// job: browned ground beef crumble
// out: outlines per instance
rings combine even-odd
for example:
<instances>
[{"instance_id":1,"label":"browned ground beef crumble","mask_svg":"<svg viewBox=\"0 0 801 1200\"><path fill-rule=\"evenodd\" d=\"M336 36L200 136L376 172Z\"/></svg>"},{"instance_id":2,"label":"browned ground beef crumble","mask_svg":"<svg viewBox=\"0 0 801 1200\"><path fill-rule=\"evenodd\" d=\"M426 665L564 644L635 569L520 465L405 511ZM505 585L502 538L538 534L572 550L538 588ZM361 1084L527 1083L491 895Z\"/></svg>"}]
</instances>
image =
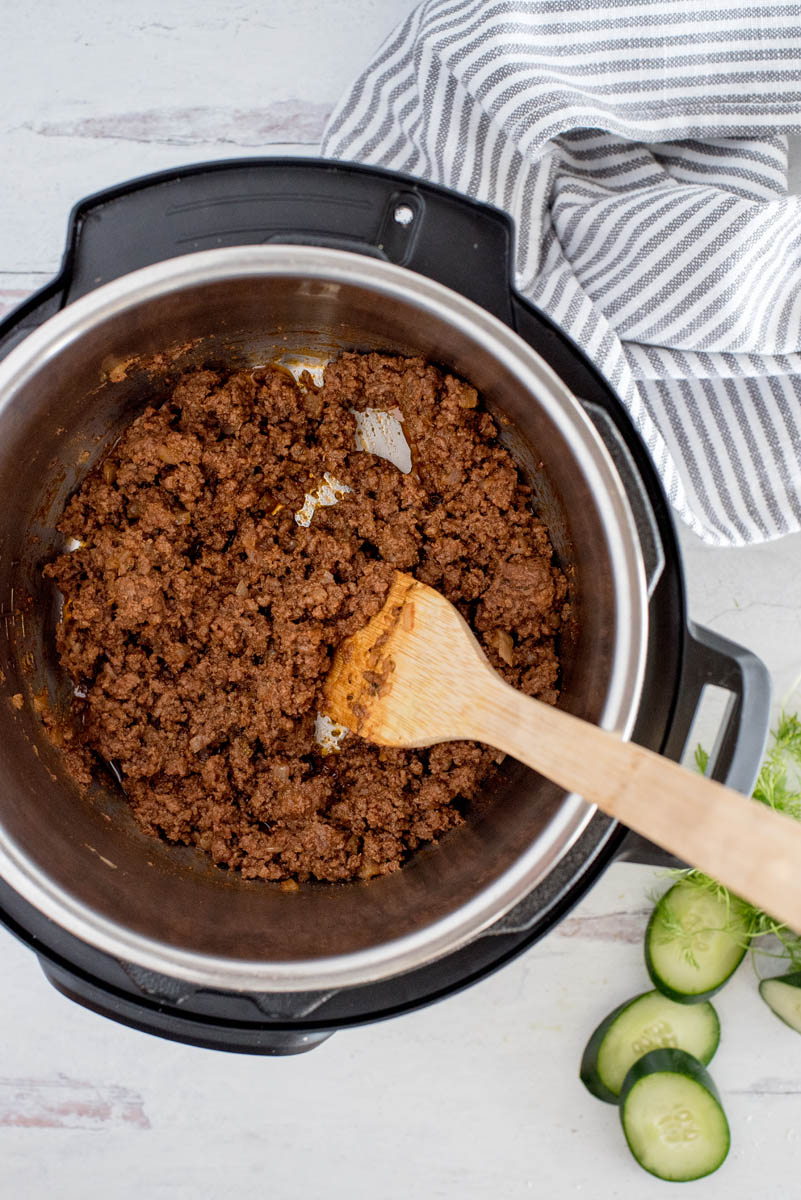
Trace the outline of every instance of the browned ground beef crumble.
<instances>
[{"instance_id":1,"label":"browned ground beef crumble","mask_svg":"<svg viewBox=\"0 0 801 1200\"><path fill-rule=\"evenodd\" d=\"M99 756L117 766L136 819L146 832L203 849L218 863L267 880L346 880L393 872L413 850L462 822L465 806L493 767L496 752L472 743L450 743L412 752L373 747L351 734L337 753L323 755L313 736L322 687L336 645L379 611L396 567L441 590L469 620L493 664L513 686L549 702L556 701L559 669L555 640L567 612L565 577L554 567L547 530L531 510L530 493L473 388L421 359L347 353L326 367L322 388L305 375L299 386L280 368L226 374L202 369L182 377L164 405L139 416L66 505L59 529L83 544L45 569L66 597L57 650L79 693L59 733L73 776L86 785ZM407 476L379 457L355 450L353 408L401 409L414 466ZM327 471L353 489L333 507L318 508L306 529L293 516Z\"/></svg>"}]
</instances>

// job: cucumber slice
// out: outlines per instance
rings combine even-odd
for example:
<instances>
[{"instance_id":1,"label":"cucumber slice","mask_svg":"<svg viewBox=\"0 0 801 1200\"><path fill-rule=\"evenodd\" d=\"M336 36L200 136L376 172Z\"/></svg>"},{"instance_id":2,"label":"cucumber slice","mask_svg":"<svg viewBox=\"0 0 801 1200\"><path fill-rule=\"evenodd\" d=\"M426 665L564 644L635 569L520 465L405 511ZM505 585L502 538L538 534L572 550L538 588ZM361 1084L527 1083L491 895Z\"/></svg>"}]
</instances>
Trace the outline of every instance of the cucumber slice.
<instances>
[{"instance_id":1,"label":"cucumber slice","mask_svg":"<svg viewBox=\"0 0 801 1200\"><path fill-rule=\"evenodd\" d=\"M617 1103L624 1079L631 1066L647 1052L660 1048L680 1048L689 1052L706 1065L711 1060L719 1044L720 1026L716 1012L710 1002L689 1006L672 1001L654 989L625 1002L605 1018L590 1037L581 1062L580 1077L589 1091L600 1099L612 1103Z\"/></svg>"},{"instance_id":2,"label":"cucumber slice","mask_svg":"<svg viewBox=\"0 0 801 1200\"><path fill-rule=\"evenodd\" d=\"M759 986L760 995L767 1005L784 1023L797 1032L801 1032L801 971L786 975L762 980Z\"/></svg>"},{"instance_id":3,"label":"cucumber slice","mask_svg":"<svg viewBox=\"0 0 801 1200\"><path fill-rule=\"evenodd\" d=\"M707 1000L718 991L738 967L746 952L750 930L748 911L742 903L733 898L728 902L688 882L680 881L665 894L655 907L645 934L645 960L651 980L664 995L679 1003L693 1003Z\"/></svg>"},{"instance_id":4,"label":"cucumber slice","mask_svg":"<svg viewBox=\"0 0 801 1200\"><path fill-rule=\"evenodd\" d=\"M690 1181L710 1174L719 1168L727 1156L730 1144L729 1126L716 1089L709 1075L699 1061L683 1050L663 1049L650 1052L637 1061L630 1069L622 1086L620 1106L622 1125L631 1152L642 1167L660 1179L671 1181Z\"/></svg>"}]
</instances>

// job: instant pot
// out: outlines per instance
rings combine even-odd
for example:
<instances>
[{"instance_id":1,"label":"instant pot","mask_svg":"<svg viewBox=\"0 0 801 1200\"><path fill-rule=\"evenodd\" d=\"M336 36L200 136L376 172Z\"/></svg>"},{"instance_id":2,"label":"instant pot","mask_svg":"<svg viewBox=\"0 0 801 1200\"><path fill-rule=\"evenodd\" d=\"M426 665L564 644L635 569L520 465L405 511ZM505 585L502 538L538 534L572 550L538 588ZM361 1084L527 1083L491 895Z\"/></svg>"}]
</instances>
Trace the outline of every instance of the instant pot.
<instances>
[{"instance_id":1,"label":"instant pot","mask_svg":"<svg viewBox=\"0 0 801 1200\"><path fill-rule=\"evenodd\" d=\"M317 160L237 160L152 176L94 196L75 207L60 275L0 325L0 580L5 626L0 668L0 920L35 951L51 984L83 1006L141 1030L198 1045L251 1053L294 1053L312 1048L338 1029L403 1013L467 986L518 954L554 926L616 857L661 862L662 853L588 805L509 760L493 785L492 805L478 805L466 823L392 876L346 885L304 885L296 893L222 872L192 849L171 847L141 834L111 779L80 794L42 729L41 708L68 703L70 691L53 655L59 598L42 578L42 566L64 547L55 527L66 497L145 402L164 394L159 352L170 350L170 364L320 360L345 348L419 352L466 377L479 388L532 487L559 559L570 570L577 628L563 643L562 706L674 759L682 757L706 685L725 688L731 697L710 762L714 778L750 792L761 760L769 717L769 676L755 655L688 621L678 543L660 480L621 403L578 348L512 287L512 224L504 214L446 190L386 171Z\"/></svg>"}]
</instances>

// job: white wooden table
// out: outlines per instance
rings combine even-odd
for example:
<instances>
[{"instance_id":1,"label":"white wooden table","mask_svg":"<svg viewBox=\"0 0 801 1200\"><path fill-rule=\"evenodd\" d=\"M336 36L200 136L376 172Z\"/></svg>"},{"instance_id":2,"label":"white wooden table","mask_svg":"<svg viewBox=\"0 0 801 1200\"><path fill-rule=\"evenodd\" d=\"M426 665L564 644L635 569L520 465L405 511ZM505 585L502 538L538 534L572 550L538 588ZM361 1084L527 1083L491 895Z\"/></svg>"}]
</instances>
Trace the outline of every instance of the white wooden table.
<instances>
[{"instance_id":1,"label":"white wooden table","mask_svg":"<svg viewBox=\"0 0 801 1200\"><path fill-rule=\"evenodd\" d=\"M665 1195L668 1187L639 1171L623 1146L616 1110L591 1100L576 1078L580 1051L590 1030L607 1009L646 986L640 943L656 873L644 867L613 866L581 906L543 942L494 977L447 1002L392 1022L338 1035L306 1057L282 1060L229 1056L173 1045L109 1023L69 1003L47 986L31 953L0 933L0 1198L154 1200L220 1196L433 1198L568 1197L639 1200ZM177 164L256 153L313 153L328 110L383 37L412 7L411 0L297 0L291 5L270 0L139 0L36 0L30 5L3 5L0 132L0 311L9 309L55 273L72 202L111 183ZM733 1151L720 1174L692 1186L692 1195L740 1200L798 1190L801 1041L764 1010L747 966L718 999L724 1038L713 1069L732 1123ZM685 558L693 616L758 651L772 669L778 701L790 703L801 673L801 537L745 551L712 551L686 536Z\"/></svg>"}]
</instances>

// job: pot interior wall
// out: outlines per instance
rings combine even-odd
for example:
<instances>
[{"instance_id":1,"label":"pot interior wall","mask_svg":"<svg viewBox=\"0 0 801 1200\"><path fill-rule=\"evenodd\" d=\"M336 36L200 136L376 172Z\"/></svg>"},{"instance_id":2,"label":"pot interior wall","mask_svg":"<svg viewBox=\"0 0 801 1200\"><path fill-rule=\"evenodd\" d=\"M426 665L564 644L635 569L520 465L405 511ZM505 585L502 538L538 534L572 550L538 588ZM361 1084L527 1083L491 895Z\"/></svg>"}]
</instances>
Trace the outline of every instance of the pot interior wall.
<instances>
[{"instance_id":1,"label":"pot interior wall","mask_svg":"<svg viewBox=\"0 0 801 1200\"><path fill-rule=\"evenodd\" d=\"M10 840L71 904L91 910L112 923L172 948L244 961L302 961L366 950L445 918L527 856L531 885L544 875L580 831L584 806L518 764L507 764L489 805L478 803L470 821L393 876L351 885L311 885L293 894L219 870L192 849L171 847L140 834L112 780L83 797L65 774L59 755L45 736L32 701L46 689L52 707L67 703L70 691L53 654L58 597L42 578L41 569L63 546L54 528L66 498L134 414L163 394L163 382L140 367L150 354L181 345L186 364L220 360L253 365L298 352L327 356L342 348L420 352L469 379L504 421L503 434L534 487L561 563L570 569L578 632L564 644L563 706L589 719L599 719L607 696L617 617L607 536L564 437L508 367L452 324L420 313L414 304L339 282L254 277L191 285L146 302L123 305L56 349L13 399L0 398L0 595L5 603L0 722L0 822ZM22 694L21 710L10 698Z\"/></svg>"}]
</instances>

